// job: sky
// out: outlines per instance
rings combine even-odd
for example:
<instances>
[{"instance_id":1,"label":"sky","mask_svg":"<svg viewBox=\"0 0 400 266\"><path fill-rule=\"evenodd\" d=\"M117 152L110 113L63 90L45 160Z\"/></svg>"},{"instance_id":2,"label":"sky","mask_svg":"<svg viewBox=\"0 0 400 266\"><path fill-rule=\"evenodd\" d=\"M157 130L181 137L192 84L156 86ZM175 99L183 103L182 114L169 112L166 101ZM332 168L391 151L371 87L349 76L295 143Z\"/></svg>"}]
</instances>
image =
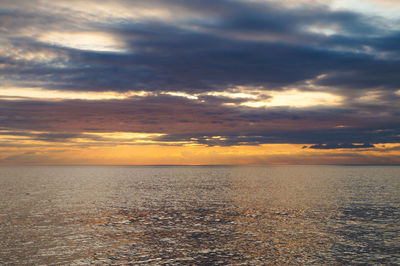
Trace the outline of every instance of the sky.
<instances>
[{"instance_id":1,"label":"sky","mask_svg":"<svg viewBox=\"0 0 400 266\"><path fill-rule=\"evenodd\" d=\"M396 0L152 0L141 1L115 0L60 1L32 0L0 0L0 165L186 165L255 164L400 164L400 1Z\"/></svg>"}]
</instances>

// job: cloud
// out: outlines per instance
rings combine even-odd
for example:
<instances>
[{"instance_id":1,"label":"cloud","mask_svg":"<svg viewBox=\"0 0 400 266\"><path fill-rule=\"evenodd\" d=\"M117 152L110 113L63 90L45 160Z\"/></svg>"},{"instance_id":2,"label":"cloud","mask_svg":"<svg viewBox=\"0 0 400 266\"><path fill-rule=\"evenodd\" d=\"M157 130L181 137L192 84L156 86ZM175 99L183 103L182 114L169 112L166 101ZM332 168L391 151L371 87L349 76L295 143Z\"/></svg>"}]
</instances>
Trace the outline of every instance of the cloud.
<instances>
[{"instance_id":1,"label":"cloud","mask_svg":"<svg viewBox=\"0 0 400 266\"><path fill-rule=\"evenodd\" d=\"M10 135L28 138L33 141L51 143L67 143L78 137L99 145L116 141L103 136L115 132L164 134L153 138L163 144L185 145L189 143L214 147L218 146L255 145L286 143L307 145L307 150L372 148L377 143L400 143L399 115L400 61L400 39L399 22L382 16L373 16L347 5L347 9L335 8L335 1L288 1L282 3L275 1L248 1L174 0L122 1L35 1L2 1L0 12L0 124ZM2 145L12 145L12 140L6 140Z\"/></svg>"},{"instance_id":2,"label":"cloud","mask_svg":"<svg viewBox=\"0 0 400 266\"><path fill-rule=\"evenodd\" d=\"M180 142L187 142L203 144L211 146L248 145L257 145L267 143L285 143L308 144L335 143L393 143L400 142L400 129L397 122L398 112L394 105L394 109L386 108L382 110L367 106L356 107L296 108L281 107L269 108L251 108L244 106L230 106L224 105L225 101L231 101L236 99L224 99L216 101L205 98L193 99L177 96L161 94L121 100L69 100L53 102L43 101L0 101L0 110L2 114L7 114L0 117L0 121L4 129L53 132L58 134L38 134L34 137L51 141L60 140L79 136L67 134L76 134L84 132L116 132L161 133L166 135L158 137L159 141L175 143Z\"/></svg>"},{"instance_id":3,"label":"cloud","mask_svg":"<svg viewBox=\"0 0 400 266\"><path fill-rule=\"evenodd\" d=\"M367 45L377 54L389 51L398 57L398 52L390 47L396 47L397 33L385 33L375 21L363 15L348 11L333 11L322 5L313 6L309 5L293 8L286 8L273 2L262 3L234 1L201 1L150 1L146 4L121 1L113 4L89 2L86 9L80 7L79 3L71 4L61 2L55 12L39 4L37 8L23 9L23 5L4 10L8 17L3 17L6 34L3 40L11 47L7 50L20 51L2 58L4 66L0 71L9 83L39 86L49 89L87 90L100 91L154 90L199 91L223 90L233 86L262 86L268 89L277 89L326 74L318 83L322 85L355 89L383 87L390 90L399 83L398 76L389 73L388 69L399 68L399 61L378 59L363 51ZM131 18L121 14L121 20L116 19L117 14L107 14L107 5L129 8L134 13L161 8L171 13L181 10L185 11L186 17L166 20L160 15ZM39 51L44 54L61 55L50 60L27 60L26 54L33 50ZM330 37L323 34L324 27L337 29ZM101 8L98 18L88 13ZM123 54L111 53L123 48ZM104 15L103 21L97 20Z\"/></svg>"},{"instance_id":4,"label":"cloud","mask_svg":"<svg viewBox=\"0 0 400 266\"><path fill-rule=\"evenodd\" d=\"M329 143L327 144L319 144L313 145L308 148L313 149L353 149L370 148L374 148L374 145L373 145L369 143L358 144L348 143Z\"/></svg>"}]
</instances>

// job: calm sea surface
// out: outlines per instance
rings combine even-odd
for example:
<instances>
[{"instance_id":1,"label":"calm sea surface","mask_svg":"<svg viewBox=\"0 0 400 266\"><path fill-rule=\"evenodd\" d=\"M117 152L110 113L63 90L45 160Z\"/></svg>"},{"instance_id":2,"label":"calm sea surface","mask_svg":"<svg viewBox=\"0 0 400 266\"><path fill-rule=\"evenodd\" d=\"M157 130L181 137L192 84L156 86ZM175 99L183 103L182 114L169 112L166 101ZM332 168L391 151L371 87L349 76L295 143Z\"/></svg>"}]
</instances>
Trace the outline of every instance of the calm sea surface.
<instances>
[{"instance_id":1,"label":"calm sea surface","mask_svg":"<svg viewBox=\"0 0 400 266\"><path fill-rule=\"evenodd\" d=\"M362 167L346 166L277 166L255 167L68 167L0 167L0 265L45 264L200 264L334 264L400 264L400 167L366 166Z\"/></svg>"}]
</instances>

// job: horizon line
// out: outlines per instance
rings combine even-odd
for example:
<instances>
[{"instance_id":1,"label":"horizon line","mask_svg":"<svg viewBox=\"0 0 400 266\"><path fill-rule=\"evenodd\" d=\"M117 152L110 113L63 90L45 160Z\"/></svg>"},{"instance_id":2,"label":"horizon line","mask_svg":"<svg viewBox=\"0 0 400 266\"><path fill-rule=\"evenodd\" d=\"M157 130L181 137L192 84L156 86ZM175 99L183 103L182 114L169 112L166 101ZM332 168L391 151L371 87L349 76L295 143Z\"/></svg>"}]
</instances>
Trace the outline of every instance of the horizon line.
<instances>
[{"instance_id":1,"label":"horizon line","mask_svg":"<svg viewBox=\"0 0 400 266\"><path fill-rule=\"evenodd\" d=\"M94 166L103 166L126 167L228 167L226 166L233 167L251 167L274 166L400 166L400 164L393 164L387 163L389 164L20 164L0 165L0 167L20 167L33 166L37 167L44 166L83 166L87 167Z\"/></svg>"}]
</instances>

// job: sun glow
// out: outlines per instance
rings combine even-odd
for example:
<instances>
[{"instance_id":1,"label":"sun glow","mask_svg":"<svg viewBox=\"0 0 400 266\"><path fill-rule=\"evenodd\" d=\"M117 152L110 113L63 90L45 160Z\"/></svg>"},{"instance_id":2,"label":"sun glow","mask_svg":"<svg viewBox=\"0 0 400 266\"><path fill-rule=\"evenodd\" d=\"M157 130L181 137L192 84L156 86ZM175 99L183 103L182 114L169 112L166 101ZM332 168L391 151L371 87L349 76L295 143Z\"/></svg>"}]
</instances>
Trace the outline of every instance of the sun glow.
<instances>
[{"instance_id":1,"label":"sun glow","mask_svg":"<svg viewBox=\"0 0 400 266\"><path fill-rule=\"evenodd\" d=\"M39 99L46 100L69 100L73 99L82 100L105 100L124 99L132 97L143 97L148 96L152 94L151 92L141 91L130 91L126 92L106 91L102 92L88 91L70 91L54 90L50 90L39 88L8 87L4 88L0 88L0 99L19 100Z\"/></svg>"},{"instance_id":2,"label":"sun glow","mask_svg":"<svg viewBox=\"0 0 400 266\"><path fill-rule=\"evenodd\" d=\"M342 101L342 97L333 94L322 92L308 92L300 91L293 89L294 90L282 91L271 91L266 93L271 97L265 100L260 100L248 101L240 104L240 105L257 108L264 107L273 107L284 106L300 108L316 106L335 106L340 105Z\"/></svg>"},{"instance_id":3,"label":"sun glow","mask_svg":"<svg viewBox=\"0 0 400 266\"><path fill-rule=\"evenodd\" d=\"M0 151L0 165L17 164L74 164L89 165L93 164L108 165L223 165L236 164L240 165L255 164L270 164L274 165L287 164L330 164L369 163L368 158L372 161L378 161L382 163L399 163L400 149L399 144L377 144L376 148L360 150L355 157L353 151L344 149L328 150L303 149L303 144L266 144L255 146L251 145L231 146L217 146L209 147L205 145L159 145L154 143L133 145L120 144L104 145L66 146L62 145L44 146L39 141L33 142L23 147L10 147L5 151Z\"/></svg>"},{"instance_id":4,"label":"sun glow","mask_svg":"<svg viewBox=\"0 0 400 266\"><path fill-rule=\"evenodd\" d=\"M109 34L100 32L47 32L39 37L38 40L42 42L48 43L59 46L82 50L87 50L105 52L126 52L126 48L123 42L117 39L113 36Z\"/></svg>"}]
</instances>

